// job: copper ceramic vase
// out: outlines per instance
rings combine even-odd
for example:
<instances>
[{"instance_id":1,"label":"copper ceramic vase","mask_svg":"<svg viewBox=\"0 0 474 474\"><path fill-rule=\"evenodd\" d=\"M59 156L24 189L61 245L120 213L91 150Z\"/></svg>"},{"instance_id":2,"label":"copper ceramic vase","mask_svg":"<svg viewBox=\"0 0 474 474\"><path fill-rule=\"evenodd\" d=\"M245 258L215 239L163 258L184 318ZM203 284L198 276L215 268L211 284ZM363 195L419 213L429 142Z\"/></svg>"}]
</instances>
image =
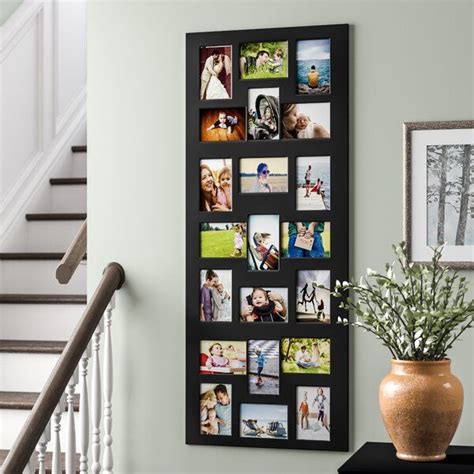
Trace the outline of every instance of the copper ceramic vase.
<instances>
[{"instance_id":1,"label":"copper ceramic vase","mask_svg":"<svg viewBox=\"0 0 474 474\"><path fill-rule=\"evenodd\" d=\"M451 372L451 362L449 358L441 361L410 361L392 360L391 373L386 376L381 383L379 391L379 400L384 423L390 437L396 449L398 458L409 461L438 461L446 458L446 451L453 437L459 422L463 405L463 388L459 380Z\"/></svg>"}]
</instances>

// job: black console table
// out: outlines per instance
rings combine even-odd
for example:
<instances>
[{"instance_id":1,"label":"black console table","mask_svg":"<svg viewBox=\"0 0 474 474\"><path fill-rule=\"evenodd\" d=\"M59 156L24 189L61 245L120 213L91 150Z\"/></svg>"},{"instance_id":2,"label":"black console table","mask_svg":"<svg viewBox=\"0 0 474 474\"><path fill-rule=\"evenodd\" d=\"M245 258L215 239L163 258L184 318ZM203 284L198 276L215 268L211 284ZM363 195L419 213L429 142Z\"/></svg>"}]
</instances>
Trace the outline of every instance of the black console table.
<instances>
[{"instance_id":1,"label":"black console table","mask_svg":"<svg viewBox=\"0 0 474 474\"><path fill-rule=\"evenodd\" d=\"M416 463L399 460L395 454L395 450L392 444L388 443L382 443L368 442L363 445L350 459L339 468L338 473L372 473L395 474L405 473L456 474L460 473L467 474L474 474L474 447L462 446L449 446L447 453L447 458L439 462Z\"/></svg>"}]
</instances>

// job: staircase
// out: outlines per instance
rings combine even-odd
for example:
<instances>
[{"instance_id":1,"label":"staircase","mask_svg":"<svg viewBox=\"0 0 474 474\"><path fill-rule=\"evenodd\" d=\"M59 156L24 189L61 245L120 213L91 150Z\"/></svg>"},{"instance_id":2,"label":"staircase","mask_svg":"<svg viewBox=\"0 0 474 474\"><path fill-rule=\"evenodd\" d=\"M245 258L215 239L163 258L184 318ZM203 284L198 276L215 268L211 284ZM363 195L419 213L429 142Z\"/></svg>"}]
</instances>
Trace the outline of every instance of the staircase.
<instances>
[{"instance_id":1,"label":"staircase","mask_svg":"<svg viewBox=\"0 0 474 474\"><path fill-rule=\"evenodd\" d=\"M81 263L68 285L60 285L55 279L55 271L67 248L86 216L86 158L87 148L83 146L72 146L70 166L64 168L69 175L51 177L48 204L42 212L26 213L27 235L25 247L14 251L0 253L0 452L0 463L2 463L26 419L44 384L49 376L86 305L86 261ZM51 456L47 454L45 465L47 473L50 468ZM77 412L78 403L77 399L74 404Z\"/></svg>"}]
</instances>

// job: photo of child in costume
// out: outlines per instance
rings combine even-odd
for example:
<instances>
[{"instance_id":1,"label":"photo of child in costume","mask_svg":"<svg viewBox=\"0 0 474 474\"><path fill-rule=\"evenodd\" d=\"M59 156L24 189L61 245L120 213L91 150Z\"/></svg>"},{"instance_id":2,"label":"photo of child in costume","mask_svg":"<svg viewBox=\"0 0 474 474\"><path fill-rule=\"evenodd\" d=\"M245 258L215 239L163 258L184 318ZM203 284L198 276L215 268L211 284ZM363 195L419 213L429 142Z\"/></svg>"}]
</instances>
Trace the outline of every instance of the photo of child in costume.
<instances>
[{"instance_id":1,"label":"photo of child in costume","mask_svg":"<svg viewBox=\"0 0 474 474\"><path fill-rule=\"evenodd\" d=\"M296 438L300 440L323 441L330 441L330 387L301 386L297 388L297 427Z\"/></svg>"},{"instance_id":2,"label":"photo of child in costume","mask_svg":"<svg viewBox=\"0 0 474 474\"><path fill-rule=\"evenodd\" d=\"M249 373L249 393L257 395L279 395L279 340L248 340L248 347Z\"/></svg>"},{"instance_id":3,"label":"photo of child in costume","mask_svg":"<svg viewBox=\"0 0 474 474\"><path fill-rule=\"evenodd\" d=\"M256 140L279 139L279 88L267 88L265 89L249 89L248 94L248 105L247 134L248 140Z\"/></svg>"},{"instance_id":4,"label":"photo of child in costume","mask_svg":"<svg viewBox=\"0 0 474 474\"><path fill-rule=\"evenodd\" d=\"M266 271L274 271L279 269L279 261L280 257L279 246L279 215L250 215L249 220L248 265L249 270Z\"/></svg>"},{"instance_id":5,"label":"photo of child in costume","mask_svg":"<svg viewBox=\"0 0 474 474\"><path fill-rule=\"evenodd\" d=\"M245 108L224 108L222 109L201 109L200 125L201 137L201 141L205 142L210 141L228 141L245 140L246 134Z\"/></svg>"},{"instance_id":6,"label":"photo of child in costume","mask_svg":"<svg viewBox=\"0 0 474 474\"><path fill-rule=\"evenodd\" d=\"M230 384L201 384L200 391L200 418L201 434L206 435L210 435L231 436L232 432L232 411L231 398L232 388Z\"/></svg>"},{"instance_id":7,"label":"photo of child in costume","mask_svg":"<svg viewBox=\"0 0 474 474\"><path fill-rule=\"evenodd\" d=\"M228 159L209 159L200 161L200 210L207 212L228 212L232 210L232 160Z\"/></svg>"},{"instance_id":8,"label":"photo of child in costume","mask_svg":"<svg viewBox=\"0 0 474 474\"><path fill-rule=\"evenodd\" d=\"M287 322L287 312L288 288L272 288L268 287L264 288L258 287L253 288L241 288L241 312L240 314L242 322Z\"/></svg>"},{"instance_id":9,"label":"photo of child in costume","mask_svg":"<svg viewBox=\"0 0 474 474\"><path fill-rule=\"evenodd\" d=\"M266 42L244 43L240 44L240 51L239 66L241 79L262 79L271 78L288 77L288 41L276 41L274 42Z\"/></svg>"},{"instance_id":10,"label":"photo of child in costume","mask_svg":"<svg viewBox=\"0 0 474 474\"><path fill-rule=\"evenodd\" d=\"M247 363L246 346L246 341L201 341L200 370L200 374L222 374L245 375Z\"/></svg>"},{"instance_id":11,"label":"photo of child in costume","mask_svg":"<svg viewBox=\"0 0 474 474\"><path fill-rule=\"evenodd\" d=\"M201 284L200 297L200 320L211 322L232 322L231 311L231 290L232 286L231 281L232 270L215 270L209 269L207 270L201 270L200 275Z\"/></svg>"}]
</instances>

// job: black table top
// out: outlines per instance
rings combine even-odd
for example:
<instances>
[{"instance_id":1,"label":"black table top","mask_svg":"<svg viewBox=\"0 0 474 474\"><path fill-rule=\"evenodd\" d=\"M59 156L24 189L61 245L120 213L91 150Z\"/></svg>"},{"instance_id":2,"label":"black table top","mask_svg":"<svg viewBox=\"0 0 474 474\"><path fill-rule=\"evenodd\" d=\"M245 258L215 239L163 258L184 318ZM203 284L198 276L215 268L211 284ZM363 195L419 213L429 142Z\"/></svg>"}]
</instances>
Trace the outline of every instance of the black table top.
<instances>
[{"instance_id":1,"label":"black table top","mask_svg":"<svg viewBox=\"0 0 474 474\"><path fill-rule=\"evenodd\" d=\"M447 459L437 462L410 462L399 460L395 454L395 449L391 443L382 443L368 442L363 445L346 463L339 468L338 473L381 473L388 474L403 473L458 474L456 473L470 474L474 474L474 447L464 446L450 446L447 451Z\"/></svg>"}]
</instances>

